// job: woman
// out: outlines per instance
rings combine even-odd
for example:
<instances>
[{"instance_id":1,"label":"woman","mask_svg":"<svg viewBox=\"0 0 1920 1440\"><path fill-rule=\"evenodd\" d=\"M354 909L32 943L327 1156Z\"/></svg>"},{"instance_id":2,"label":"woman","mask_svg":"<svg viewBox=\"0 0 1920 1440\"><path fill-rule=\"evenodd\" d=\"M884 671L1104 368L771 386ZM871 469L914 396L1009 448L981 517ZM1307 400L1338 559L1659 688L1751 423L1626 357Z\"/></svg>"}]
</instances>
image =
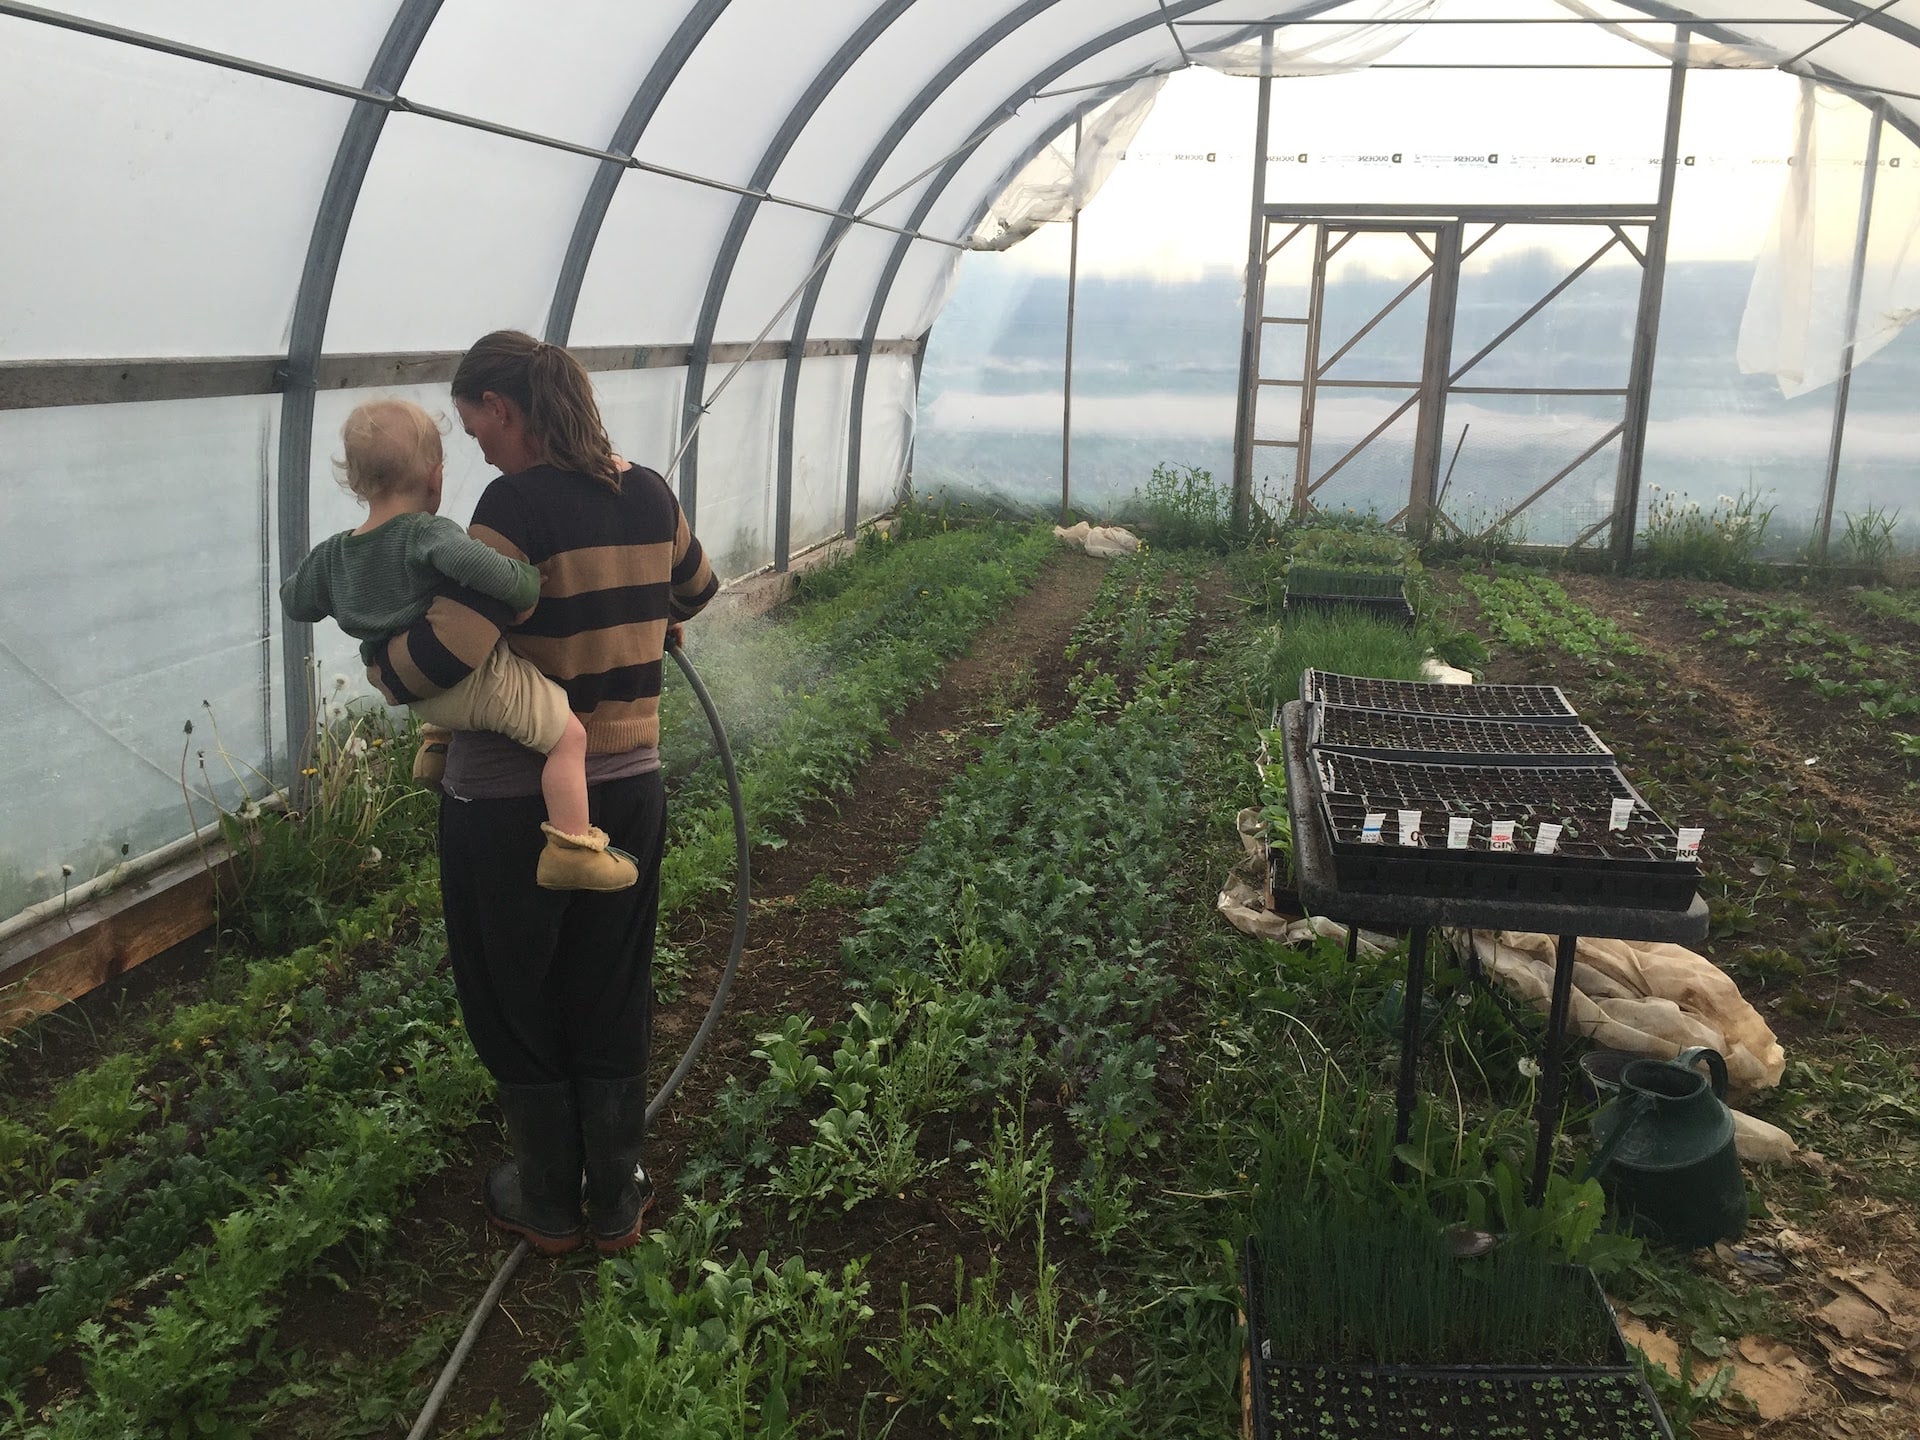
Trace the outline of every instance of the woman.
<instances>
[{"instance_id":1,"label":"woman","mask_svg":"<svg viewBox=\"0 0 1920 1440\"><path fill-rule=\"evenodd\" d=\"M438 837L449 951L468 1034L496 1082L514 1159L489 1173L484 1197L490 1219L550 1255L578 1249L588 1237L604 1253L635 1244L652 1195L642 1160L652 1005L651 969L664 829L658 705L668 629L701 610L718 583L663 477L613 455L585 372L566 351L515 331L484 336L463 358L451 387L460 422L501 476L481 495L470 535L542 571L541 601L522 625L485 597L452 588L436 598L423 621L391 643L373 678L396 703L448 686L486 655L502 630L511 649L561 685L587 730L590 819L638 864L640 882L612 893L554 891L536 886L540 756L496 734L456 734L446 758Z\"/></svg>"}]
</instances>

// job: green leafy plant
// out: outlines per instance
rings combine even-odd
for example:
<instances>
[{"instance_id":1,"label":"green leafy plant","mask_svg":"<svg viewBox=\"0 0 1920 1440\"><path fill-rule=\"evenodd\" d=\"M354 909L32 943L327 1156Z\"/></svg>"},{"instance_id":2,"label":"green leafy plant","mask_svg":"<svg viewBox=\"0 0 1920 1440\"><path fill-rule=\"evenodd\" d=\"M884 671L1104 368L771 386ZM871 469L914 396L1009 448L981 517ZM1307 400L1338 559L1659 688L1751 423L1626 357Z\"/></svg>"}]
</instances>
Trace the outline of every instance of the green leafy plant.
<instances>
[{"instance_id":1,"label":"green leafy plant","mask_svg":"<svg viewBox=\"0 0 1920 1440\"><path fill-rule=\"evenodd\" d=\"M1635 554L1635 570L1651 576L1722 580L1735 584L1750 584L1760 576L1759 559L1775 507L1762 504L1760 492L1752 487L1736 496L1720 495L1709 508L1686 498L1682 493L1654 486Z\"/></svg>"}]
</instances>

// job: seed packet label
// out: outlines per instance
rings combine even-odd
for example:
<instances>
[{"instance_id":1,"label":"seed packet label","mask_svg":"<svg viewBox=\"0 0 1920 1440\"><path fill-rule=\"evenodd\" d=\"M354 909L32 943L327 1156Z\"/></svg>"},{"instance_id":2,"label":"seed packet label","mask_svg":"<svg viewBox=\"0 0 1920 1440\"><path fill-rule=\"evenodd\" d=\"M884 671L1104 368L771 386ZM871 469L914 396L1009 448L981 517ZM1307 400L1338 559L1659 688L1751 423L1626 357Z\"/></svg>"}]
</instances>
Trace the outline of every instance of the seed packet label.
<instances>
[{"instance_id":1,"label":"seed packet label","mask_svg":"<svg viewBox=\"0 0 1920 1440\"><path fill-rule=\"evenodd\" d=\"M1678 830L1677 856L1681 859L1697 859L1704 832L1704 827L1683 827Z\"/></svg>"},{"instance_id":2,"label":"seed packet label","mask_svg":"<svg viewBox=\"0 0 1920 1440\"><path fill-rule=\"evenodd\" d=\"M1547 855L1555 853L1563 828L1560 824L1543 822L1537 826L1533 853Z\"/></svg>"},{"instance_id":3,"label":"seed packet label","mask_svg":"<svg viewBox=\"0 0 1920 1440\"><path fill-rule=\"evenodd\" d=\"M1362 843L1376 844L1381 843L1385 818L1385 812L1370 812L1365 815L1361 837Z\"/></svg>"},{"instance_id":4,"label":"seed packet label","mask_svg":"<svg viewBox=\"0 0 1920 1440\"><path fill-rule=\"evenodd\" d=\"M1490 843L1493 851L1511 851L1514 847L1514 820L1498 820L1491 823Z\"/></svg>"},{"instance_id":5,"label":"seed packet label","mask_svg":"<svg viewBox=\"0 0 1920 1440\"><path fill-rule=\"evenodd\" d=\"M1474 822L1471 817L1450 817L1448 824L1448 849L1464 849L1468 847Z\"/></svg>"},{"instance_id":6,"label":"seed packet label","mask_svg":"<svg viewBox=\"0 0 1920 1440\"><path fill-rule=\"evenodd\" d=\"M1612 803L1609 827L1610 831L1624 831L1628 826L1634 811L1634 801L1630 798L1615 798Z\"/></svg>"},{"instance_id":7,"label":"seed packet label","mask_svg":"<svg viewBox=\"0 0 1920 1440\"><path fill-rule=\"evenodd\" d=\"M1399 842L1402 846L1419 846L1421 842L1420 830L1422 817L1422 810L1398 810Z\"/></svg>"}]
</instances>

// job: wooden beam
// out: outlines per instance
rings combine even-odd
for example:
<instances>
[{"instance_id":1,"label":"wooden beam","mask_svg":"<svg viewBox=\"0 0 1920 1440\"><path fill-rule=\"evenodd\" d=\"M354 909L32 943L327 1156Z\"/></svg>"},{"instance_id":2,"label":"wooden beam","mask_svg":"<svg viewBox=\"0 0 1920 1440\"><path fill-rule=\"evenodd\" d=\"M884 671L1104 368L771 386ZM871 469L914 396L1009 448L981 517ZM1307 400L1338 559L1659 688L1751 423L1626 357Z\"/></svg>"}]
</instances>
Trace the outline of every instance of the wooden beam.
<instances>
[{"instance_id":1,"label":"wooden beam","mask_svg":"<svg viewBox=\"0 0 1920 1440\"><path fill-rule=\"evenodd\" d=\"M211 856L193 855L42 923L0 945L0 1033L5 1033L84 995L214 924L216 888L230 864L230 854L221 846Z\"/></svg>"}]
</instances>

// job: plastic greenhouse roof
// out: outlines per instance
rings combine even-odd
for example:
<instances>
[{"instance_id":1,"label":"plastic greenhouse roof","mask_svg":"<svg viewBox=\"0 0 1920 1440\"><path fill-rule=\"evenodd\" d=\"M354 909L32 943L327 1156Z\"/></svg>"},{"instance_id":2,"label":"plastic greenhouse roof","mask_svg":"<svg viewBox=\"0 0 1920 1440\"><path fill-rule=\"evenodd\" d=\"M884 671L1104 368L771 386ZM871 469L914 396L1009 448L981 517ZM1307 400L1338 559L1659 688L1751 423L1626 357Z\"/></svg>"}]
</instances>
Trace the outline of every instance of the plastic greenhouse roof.
<instances>
[{"instance_id":1,"label":"plastic greenhouse roof","mask_svg":"<svg viewBox=\"0 0 1920 1440\"><path fill-rule=\"evenodd\" d=\"M694 344L751 340L856 211L861 218L774 338L919 335L937 309L957 245L1021 163L1072 119L1146 73L1178 67L1273 23L1344 18L1419 22L1501 14L1499 0L1464 9L1180 0L992 0L967 7L921 0L796 5L784 0L530 6L487 0L355 0L305 7L101 0L50 8L4 2L1 100L8 132L36 142L8 147L0 359L286 356L443 351L507 320L576 346ZM1579 12L1626 20L1677 21L1863 97L1884 96L1889 121L1920 139L1920 0L1705 0L1689 5L1611 3Z\"/></svg>"}]
</instances>

